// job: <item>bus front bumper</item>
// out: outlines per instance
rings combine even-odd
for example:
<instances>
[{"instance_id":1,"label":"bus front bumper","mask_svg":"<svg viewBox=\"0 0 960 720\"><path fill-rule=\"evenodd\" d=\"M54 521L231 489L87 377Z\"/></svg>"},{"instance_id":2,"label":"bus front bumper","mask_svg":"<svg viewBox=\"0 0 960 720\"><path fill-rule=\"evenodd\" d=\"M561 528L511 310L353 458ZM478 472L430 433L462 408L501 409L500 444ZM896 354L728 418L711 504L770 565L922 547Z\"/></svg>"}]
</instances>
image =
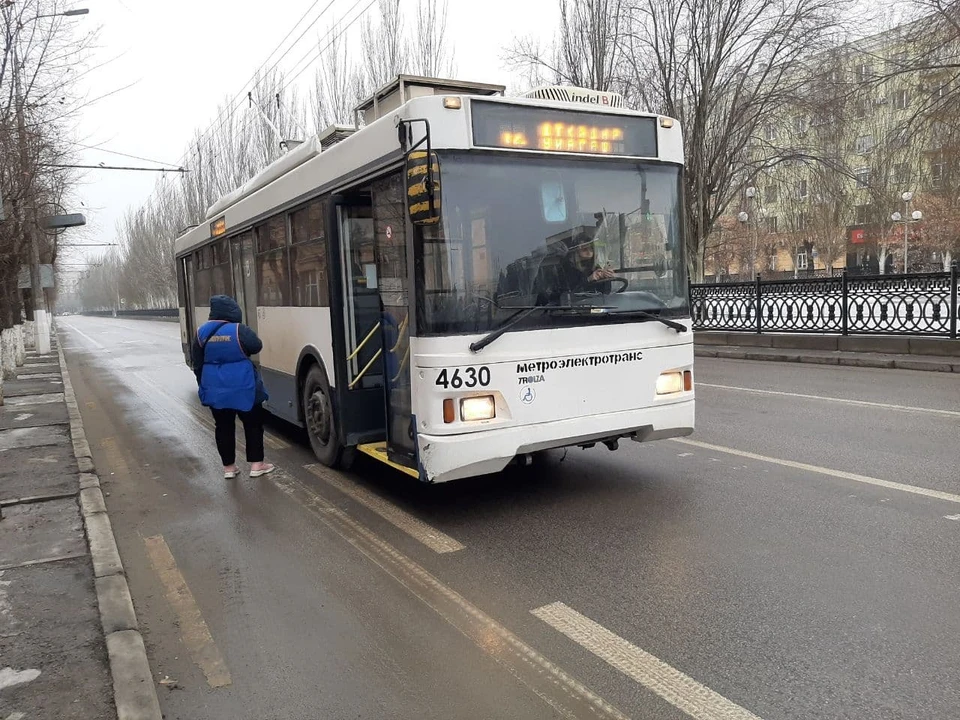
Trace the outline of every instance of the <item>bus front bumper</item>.
<instances>
[{"instance_id":1,"label":"bus front bumper","mask_svg":"<svg viewBox=\"0 0 960 720\"><path fill-rule=\"evenodd\" d=\"M690 435L694 429L694 403L692 399L666 405L517 427L507 427L454 435L418 435L418 449L423 478L430 482L442 482L500 472L517 457L545 450L576 446L627 436L639 443Z\"/></svg>"}]
</instances>

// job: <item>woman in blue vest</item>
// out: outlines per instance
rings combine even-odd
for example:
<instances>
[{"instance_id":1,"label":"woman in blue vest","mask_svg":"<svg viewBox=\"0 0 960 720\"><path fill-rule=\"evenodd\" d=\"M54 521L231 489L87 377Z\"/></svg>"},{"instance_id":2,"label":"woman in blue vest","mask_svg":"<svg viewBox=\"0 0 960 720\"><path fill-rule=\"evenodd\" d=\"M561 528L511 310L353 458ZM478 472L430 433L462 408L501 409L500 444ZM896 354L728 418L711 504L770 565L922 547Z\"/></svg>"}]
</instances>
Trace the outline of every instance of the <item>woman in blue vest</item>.
<instances>
[{"instance_id":1,"label":"woman in blue vest","mask_svg":"<svg viewBox=\"0 0 960 720\"><path fill-rule=\"evenodd\" d=\"M262 404L268 397L257 369L250 358L262 350L262 342L251 328L243 324L241 308L233 298L223 295L211 297L209 320L199 328L192 349L192 364L199 387L199 396L203 405L211 408L216 427L215 434L218 451L222 459L225 479L234 479L239 471L235 462L236 442L236 416L240 417L244 428L247 460L250 464L250 477L259 477L273 471L275 466L264 462L264 450Z\"/></svg>"}]
</instances>

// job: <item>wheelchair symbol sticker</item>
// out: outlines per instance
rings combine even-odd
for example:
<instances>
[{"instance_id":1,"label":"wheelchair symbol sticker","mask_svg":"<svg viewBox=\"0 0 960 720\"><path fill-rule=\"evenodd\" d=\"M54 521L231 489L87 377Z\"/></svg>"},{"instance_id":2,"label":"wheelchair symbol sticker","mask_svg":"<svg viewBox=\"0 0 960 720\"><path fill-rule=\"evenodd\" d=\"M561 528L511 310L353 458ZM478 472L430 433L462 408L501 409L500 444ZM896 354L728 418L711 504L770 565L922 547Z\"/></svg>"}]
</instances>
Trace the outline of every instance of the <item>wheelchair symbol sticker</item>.
<instances>
[{"instance_id":1,"label":"wheelchair symbol sticker","mask_svg":"<svg viewBox=\"0 0 960 720\"><path fill-rule=\"evenodd\" d=\"M534 388L527 386L521 391L520 395L520 399L523 403L528 405L533 403L535 401L536 395Z\"/></svg>"}]
</instances>

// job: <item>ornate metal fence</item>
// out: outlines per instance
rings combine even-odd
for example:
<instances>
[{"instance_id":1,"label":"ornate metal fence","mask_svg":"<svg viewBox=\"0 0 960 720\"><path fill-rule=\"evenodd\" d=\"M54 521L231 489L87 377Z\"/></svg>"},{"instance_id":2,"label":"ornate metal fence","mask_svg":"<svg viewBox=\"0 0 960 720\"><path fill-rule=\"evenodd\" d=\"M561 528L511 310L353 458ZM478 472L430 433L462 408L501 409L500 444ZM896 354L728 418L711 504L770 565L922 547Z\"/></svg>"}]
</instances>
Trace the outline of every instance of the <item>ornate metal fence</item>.
<instances>
[{"instance_id":1,"label":"ornate metal fence","mask_svg":"<svg viewBox=\"0 0 960 720\"><path fill-rule=\"evenodd\" d=\"M759 277L753 282L721 284L691 284L690 291L694 330L797 333L818 333L938 336L956 338L958 321L958 270L955 262L950 272L897 275L849 276L845 273L835 277L764 281Z\"/></svg>"}]
</instances>

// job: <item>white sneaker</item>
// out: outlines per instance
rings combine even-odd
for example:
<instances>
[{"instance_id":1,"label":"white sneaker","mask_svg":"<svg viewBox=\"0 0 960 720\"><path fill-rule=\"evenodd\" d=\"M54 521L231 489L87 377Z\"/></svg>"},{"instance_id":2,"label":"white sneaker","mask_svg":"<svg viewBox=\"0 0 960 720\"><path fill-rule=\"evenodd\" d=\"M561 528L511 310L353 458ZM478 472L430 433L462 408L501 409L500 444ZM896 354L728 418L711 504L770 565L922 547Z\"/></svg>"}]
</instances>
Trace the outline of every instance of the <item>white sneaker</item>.
<instances>
[{"instance_id":1,"label":"white sneaker","mask_svg":"<svg viewBox=\"0 0 960 720\"><path fill-rule=\"evenodd\" d=\"M271 464L259 470L251 470L250 475L251 478L256 478L268 474L272 472L276 469L274 465Z\"/></svg>"}]
</instances>

